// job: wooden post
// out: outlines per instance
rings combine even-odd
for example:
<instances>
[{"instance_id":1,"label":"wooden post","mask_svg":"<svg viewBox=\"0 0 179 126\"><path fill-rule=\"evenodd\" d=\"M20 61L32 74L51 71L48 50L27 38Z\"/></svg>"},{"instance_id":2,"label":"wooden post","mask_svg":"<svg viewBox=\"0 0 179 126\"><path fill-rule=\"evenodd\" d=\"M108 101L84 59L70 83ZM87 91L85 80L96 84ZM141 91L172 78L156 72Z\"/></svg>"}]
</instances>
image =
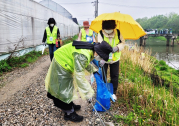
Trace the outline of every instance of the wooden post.
<instances>
[{"instance_id":1,"label":"wooden post","mask_svg":"<svg viewBox=\"0 0 179 126\"><path fill-rule=\"evenodd\" d=\"M143 46L147 45L146 44L146 39L144 37L143 42Z\"/></svg>"},{"instance_id":2,"label":"wooden post","mask_svg":"<svg viewBox=\"0 0 179 126\"><path fill-rule=\"evenodd\" d=\"M168 38L167 37L167 42L166 46L169 46L170 39Z\"/></svg>"},{"instance_id":3,"label":"wooden post","mask_svg":"<svg viewBox=\"0 0 179 126\"><path fill-rule=\"evenodd\" d=\"M144 36L140 37L140 46L145 46L146 44L146 39L149 37L147 36Z\"/></svg>"},{"instance_id":4,"label":"wooden post","mask_svg":"<svg viewBox=\"0 0 179 126\"><path fill-rule=\"evenodd\" d=\"M167 57L169 52L169 47L167 46L166 45L166 49Z\"/></svg>"},{"instance_id":5,"label":"wooden post","mask_svg":"<svg viewBox=\"0 0 179 126\"><path fill-rule=\"evenodd\" d=\"M148 37L146 34L143 38L143 46L147 45L146 44L146 40Z\"/></svg>"},{"instance_id":6,"label":"wooden post","mask_svg":"<svg viewBox=\"0 0 179 126\"><path fill-rule=\"evenodd\" d=\"M176 38L177 40L177 35L173 35L175 36L172 36L171 46L174 46L174 42Z\"/></svg>"},{"instance_id":7,"label":"wooden post","mask_svg":"<svg viewBox=\"0 0 179 126\"><path fill-rule=\"evenodd\" d=\"M140 46L142 46L143 42L143 37L140 37Z\"/></svg>"},{"instance_id":8,"label":"wooden post","mask_svg":"<svg viewBox=\"0 0 179 126\"><path fill-rule=\"evenodd\" d=\"M174 46L174 40L176 39L172 39L171 44L171 46Z\"/></svg>"},{"instance_id":9,"label":"wooden post","mask_svg":"<svg viewBox=\"0 0 179 126\"><path fill-rule=\"evenodd\" d=\"M167 40L166 46L169 46L170 40L172 37L171 35L166 35L165 37Z\"/></svg>"}]
</instances>

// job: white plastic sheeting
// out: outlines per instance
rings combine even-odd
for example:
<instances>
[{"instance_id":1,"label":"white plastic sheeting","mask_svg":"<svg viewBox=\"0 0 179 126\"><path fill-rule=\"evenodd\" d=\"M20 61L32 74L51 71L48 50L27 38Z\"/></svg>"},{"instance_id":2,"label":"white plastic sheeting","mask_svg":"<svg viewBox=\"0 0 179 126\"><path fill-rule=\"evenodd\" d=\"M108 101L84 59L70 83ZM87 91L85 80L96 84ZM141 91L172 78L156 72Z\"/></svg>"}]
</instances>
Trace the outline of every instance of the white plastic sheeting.
<instances>
[{"instance_id":1,"label":"white plastic sheeting","mask_svg":"<svg viewBox=\"0 0 179 126\"><path fill-rule=\"evenodd\" d=\"M40 1L39 3L52 10L56 12L61 14L63 16L68 18L72 20L72 15L63 7L57 3L51 0L42 0L44 1Z\"/></svg>"},{"instance_id":2,"label":"white plastic sheeting","mask_svg":"<svg viewBox=\"0 0 179 126\"><path fill-rule=\"evenodd\" d=\"M0 55L4 54L2 53L7 53L14 49L21 39L23 41L18 45L16 50L22 49L25 48L33 47L41 44L45 28L46 28L48 19L52 17L55 19L60 30L60 33L62 38L66 37L73 36L79 32L79 28L77 24L76 24L71 20L65 17L64 17L58 13L53 11L38 3L34 1L28 0L0 0Z\"/></svg>"}]
</instances>

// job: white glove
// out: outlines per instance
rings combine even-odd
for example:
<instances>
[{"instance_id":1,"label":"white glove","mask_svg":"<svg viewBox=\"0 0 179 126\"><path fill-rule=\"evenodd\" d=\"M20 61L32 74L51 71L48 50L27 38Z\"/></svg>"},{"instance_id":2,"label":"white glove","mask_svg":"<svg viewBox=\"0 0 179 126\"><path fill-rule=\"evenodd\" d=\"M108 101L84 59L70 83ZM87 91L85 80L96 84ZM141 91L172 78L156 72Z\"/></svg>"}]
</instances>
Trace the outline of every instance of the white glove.
<instances>
[{"instance_id":1,"label":"white glove","mask_svg":"<svg viewBox=\"0 0 179 126\"><path fill-rule=\"evenodd\" d=\"M123 50L125 46L125 44L122 43L118 44L118 46L119 52Z\"/></svg>"},{"instance_id":2,"label":"white glove","mask_svg":"<svg viewBox=\"0 0 179 126\"><path fill-rule=\"evenodd\" d=\"M117 100L117 98L115 94L112 95L112 96L115 101Z\"/></svg>"},{"instance_id":3,"label":"white glove","mask_svg":"<svg viewBox=\"0 0 179 126\"><path fill-rule=\"evenodd\" d=\"M44 47L45 46L46 46L45 42L42 42Z\"/></svg>"},{"instance_id":4,"label":"white glove","mask_svg":"<svg viewBox=\"0 0 179 126\"><path fill-rule=\"evenodd\" d=\"M114 53L118 51L119 50L117 46L115 47L113 47L113 49L112 53Z\"/></svg>"},{"instance_id":5,"label":"white glove","mask_svg":"<svg viewBox=\"0 0 179 126\"><path fill-rule=\"evenodd\" d=\"M105 63L105 61L103 59L99 61L99 67L103 67Z\"/></svg>"}]
</instances>

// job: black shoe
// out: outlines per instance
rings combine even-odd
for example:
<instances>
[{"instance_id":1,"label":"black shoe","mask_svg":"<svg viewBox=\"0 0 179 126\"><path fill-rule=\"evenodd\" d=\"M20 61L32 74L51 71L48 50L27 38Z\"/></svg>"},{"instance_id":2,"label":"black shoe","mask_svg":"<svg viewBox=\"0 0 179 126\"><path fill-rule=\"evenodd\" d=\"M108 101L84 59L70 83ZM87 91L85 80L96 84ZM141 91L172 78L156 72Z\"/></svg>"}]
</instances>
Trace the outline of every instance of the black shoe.
<instances>
[{"instance_id":1,"label":"black shoe","mask_svg":"<svg viewBox=\"0 0 179 126\"><path fill-rule=\"evenodd\" d=\"M77 111L81 109L81 106L79 105L75 105L73 102L73 107L75 111Z\"/></svg>"},{"instance_id":2,"label":"black shoe","mask_svg":"<svg viewBox=\"0 0 179 126\"><path fill-rule=\"evenodd\" d=\"M67 113L65 113L64 118L65 120L69 120L73 122L81 122L83 120L83 116L78 116L80 115L76 114L76 112L71 113L70 115L67 115Z\"/></svg>"}]
</instances>

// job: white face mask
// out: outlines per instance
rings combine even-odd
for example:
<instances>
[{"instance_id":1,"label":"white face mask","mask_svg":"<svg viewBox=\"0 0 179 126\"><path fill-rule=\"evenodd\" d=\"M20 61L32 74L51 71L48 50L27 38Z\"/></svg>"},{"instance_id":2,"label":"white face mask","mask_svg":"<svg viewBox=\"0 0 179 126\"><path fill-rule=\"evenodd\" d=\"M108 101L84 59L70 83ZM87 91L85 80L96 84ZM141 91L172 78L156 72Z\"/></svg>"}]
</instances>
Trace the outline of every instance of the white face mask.
<instances>
[{"instance_id":1,"label":"white face mask","mask_svg":"<svg viewBox=\"0 0 179 126\"><path fill-rule=\"evenodd\" d=\"M110 34L113 32L113 29L107 30L108 29L104 29L105 33Z\"/></svg>"},{"instance_id":2,"label":"white face mask","mask_svg":"<svg viewBox=\"0 0 179 126\"><path fill-rule=\"evenodd\" d=\"M55 24L50 24L51 27L55 26L53 25Z\"/></svg>"}]
</instances>

